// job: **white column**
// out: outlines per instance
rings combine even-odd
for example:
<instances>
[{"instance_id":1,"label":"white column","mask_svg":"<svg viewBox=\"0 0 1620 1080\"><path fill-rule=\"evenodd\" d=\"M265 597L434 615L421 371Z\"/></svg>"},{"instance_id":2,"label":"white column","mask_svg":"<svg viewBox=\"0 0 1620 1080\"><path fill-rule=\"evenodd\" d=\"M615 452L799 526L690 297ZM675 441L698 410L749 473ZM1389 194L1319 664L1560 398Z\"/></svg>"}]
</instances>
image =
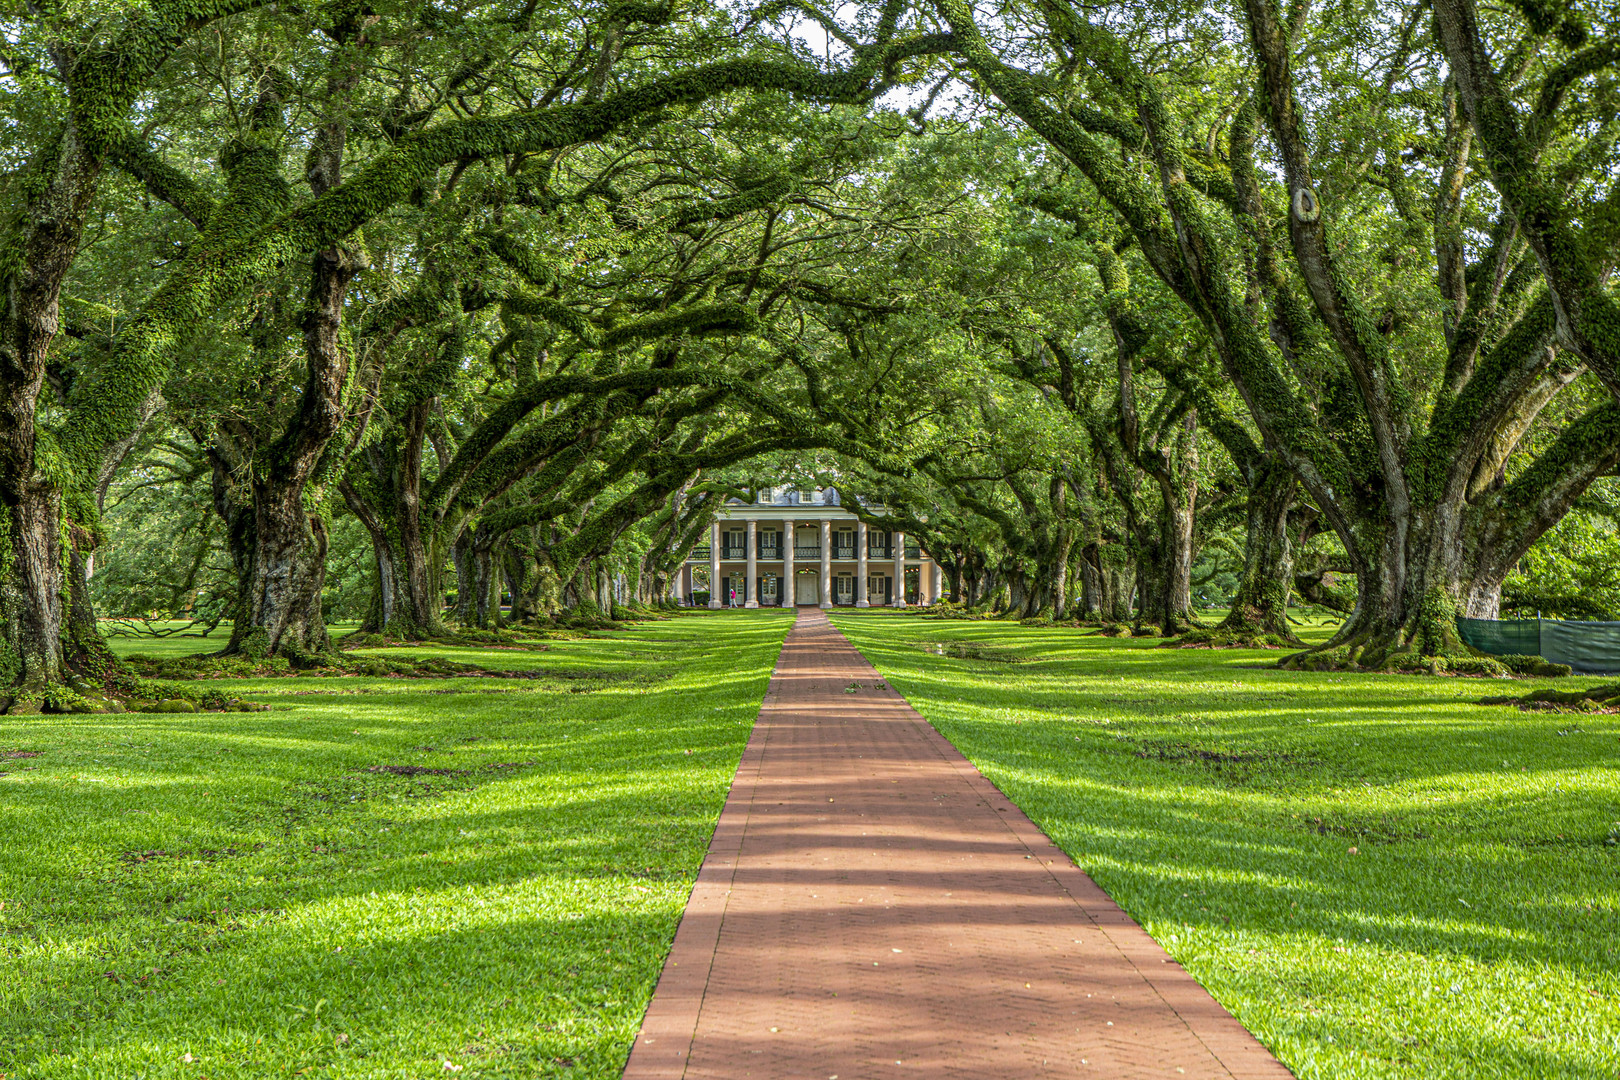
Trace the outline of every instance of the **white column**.
<instances>
[{"instance_id":1,"label":"white column","mask_svg":"<svg viewBox=\"0 0 1620 1080\"><path fill-rule=\"evenodd\" d=\"M855 606L859 608L869 607L867 587L868 571L868 538L866 522L858 522L856 539L857 557L857 570Z\"/></svg>"},{"instance_id":2,"label":"white column","mask_svg":"<svg viewBox=\"0 0 1620 1080\"><path fill-rule=\"evenodd\" d=\"M689 561L682 566L680 582L680 592L679 601L686 605L690 605L690 596L692 589L692 567Z\"/></svg>"},{"instance_id":3,"label":"white column","mask_svg":"<svg viewBox=\"0 0 1620 1080\"><path fill-rule=\"evenodd\" d=\"M831 590L831 519L822 518L820 522L820 599L819 606L824 609L832 607Z\"/></svg>"},{"instance_id":4,"label":"white column","mask_svg":"<svg viewBox=\"0 0 1620 1080\"><path fill-rule=\"evenodd\" d=\"M905 560L905 553L904 533L895 530L891 535L894 547L893 554L893 567L894 579L892 599L892 606L899 607L906 606L904 594Z\"/></svg>"},{"instance_id":5,"label":"white column","mask_svg":"<svg viewBox=\"0 0 1620 1080\"><path fill-rule=\"evenodd\" d=\"M720 551L721 527L718 520L711 525L710 586L709 608L719 608L723 606L720 594Z\"/></svg>"},{"instance_id":6,"label":"white column","mask_svg":"<svg viewBox=\"0 0 1620 1080\"><path fill-rule=\"evenodd\" d=\"M937 604L943 600L943 590L942 567L935 561L931 561L928 569L931 585L930 589L932 601Z\"/></svg>"},{"instance_id":7,"label":"white column","mask_svg":"<svg viewBox=\"0 0 1620 1080\"><path fill-rule=\"evenodd\" d=\"M783 523L783 578L779 588L779 601L784 606L792 607L796 605L796 595L794 589L794 579L795 567L794 563L795 523L790 520Z\"/></svg>"},{"instance_id":8,"label":"white column","mask_svg":"<svg viewBox=\"0 0 1620 1080\"><path fill-rule=\"evenodd\" d=\"M744 608L758 608L758 581L757 548L757 519L747 519L747 575Z\"/></svg>"}]
</instances>

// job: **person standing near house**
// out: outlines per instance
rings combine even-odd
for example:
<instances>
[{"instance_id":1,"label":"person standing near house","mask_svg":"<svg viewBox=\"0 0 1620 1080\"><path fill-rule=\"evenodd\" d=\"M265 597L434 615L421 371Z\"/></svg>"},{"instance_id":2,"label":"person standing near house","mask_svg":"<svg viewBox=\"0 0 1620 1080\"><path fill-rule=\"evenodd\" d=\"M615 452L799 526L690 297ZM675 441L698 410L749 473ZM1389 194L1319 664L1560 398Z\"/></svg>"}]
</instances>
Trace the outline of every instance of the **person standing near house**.
<instances>
[{"instance_id":1,"label":"person standing near house","mask_svg":"<svg viewBox=\"0 0 1620 1080\"><path fill-rule=\"evenodd\" d=\"M733 586L730 591L730 606L734 608L736 607L736 590Z\"/></svg>"}]
</instances>

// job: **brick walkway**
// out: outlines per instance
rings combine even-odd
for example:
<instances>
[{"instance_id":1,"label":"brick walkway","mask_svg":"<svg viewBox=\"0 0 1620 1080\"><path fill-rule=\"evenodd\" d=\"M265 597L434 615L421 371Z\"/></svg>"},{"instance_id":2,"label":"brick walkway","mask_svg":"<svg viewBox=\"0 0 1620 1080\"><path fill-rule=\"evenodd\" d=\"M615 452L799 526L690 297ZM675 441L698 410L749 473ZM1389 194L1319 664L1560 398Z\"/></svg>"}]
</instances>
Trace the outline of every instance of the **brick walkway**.
<instances>
[{"instance_id":1,"label":"brick walkway","mask_svg":"<svg viewBox=\"0 0 1620 1080\"><path fill-rule=\"evenodd\" d=\"M1014 806L886 684L818 609L801 609L784 649L624 1076L626 1080L853 1079L910 1076L1019 1080L1026 1077L1288 1078L1286 1070Z\"/></svg>"}]
</instances>

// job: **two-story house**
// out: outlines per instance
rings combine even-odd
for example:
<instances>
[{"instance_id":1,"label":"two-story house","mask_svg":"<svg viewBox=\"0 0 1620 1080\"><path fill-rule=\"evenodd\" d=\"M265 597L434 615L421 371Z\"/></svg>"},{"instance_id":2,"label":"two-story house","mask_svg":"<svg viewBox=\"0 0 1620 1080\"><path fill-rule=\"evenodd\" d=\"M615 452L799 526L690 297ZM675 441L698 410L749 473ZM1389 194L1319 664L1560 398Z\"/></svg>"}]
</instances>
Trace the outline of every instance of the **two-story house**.
<instances>
[{"instance_id":1,"label":"two-story house","mask_svg":"<svg viewBox=\"0 0 1620 1080\"><path fill-rule=\"evenodd\" d=\"M751 504L731 499L711 527L710 544L695 546L681 573L680 594L690 604L693 593L709 593L709 607L812 606L902 606L933 603L940 595L941 572L938 566L898 531L871 528L842 506L836 489L808 491L768 487ZM881 516L884 507L861 503L868 516Z\"/></svg>"}]
</instances>

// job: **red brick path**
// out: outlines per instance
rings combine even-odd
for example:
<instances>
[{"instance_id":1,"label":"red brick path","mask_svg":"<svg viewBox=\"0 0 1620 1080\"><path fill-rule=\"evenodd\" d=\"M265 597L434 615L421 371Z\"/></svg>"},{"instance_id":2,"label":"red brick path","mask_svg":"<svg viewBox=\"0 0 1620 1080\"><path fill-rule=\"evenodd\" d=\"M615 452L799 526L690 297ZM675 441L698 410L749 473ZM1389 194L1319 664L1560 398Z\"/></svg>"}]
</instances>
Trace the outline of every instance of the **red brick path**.
<instances>
[{"instance_id":1,"label":"red brick path","mask_svg":"<svg viewBox=\"0 0 1620 1080\"><path fill-rule=\"evenodd\" d=\"M1290 1074L1034 825L896 693L816 608L799 610L624 1075L627 1080L948 1077L1018 1080L1028 1077L1288 1078Z\"/></svg>"}]
</instances>

